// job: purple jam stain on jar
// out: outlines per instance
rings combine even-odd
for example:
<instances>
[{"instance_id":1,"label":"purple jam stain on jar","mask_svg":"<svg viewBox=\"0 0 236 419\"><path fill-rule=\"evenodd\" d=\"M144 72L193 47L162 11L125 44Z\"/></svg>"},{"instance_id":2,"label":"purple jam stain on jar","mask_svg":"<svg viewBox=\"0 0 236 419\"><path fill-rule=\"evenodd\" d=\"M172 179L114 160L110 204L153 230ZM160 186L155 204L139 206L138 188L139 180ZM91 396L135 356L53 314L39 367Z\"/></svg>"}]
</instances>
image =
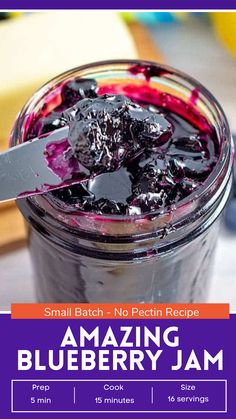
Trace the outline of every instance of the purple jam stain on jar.
<instances>
[{"instance_id":1,"label":"purple jam stain on jar","mask_svg":"<svg viewBox=\"0 0 236 419\"><path fill-rule=\"evenodd\" d=\"M69 156L70 152L70 146L67 139L63 140L56 142L56 141L49 143L46 147L44 153L46 161L47 159L48 166L52 171L60 177L62 181L66 180L71 178L74 173L79 172L79 164L77 160L74 156Z\"/></svg>"},{"instance_id":2,"label":"purple jam stain on jar","mask_svg":"<svg viewBox=\"0 0 236 419\"><path fill-rule=\"evenodd\" d=\"M196 105L197 101L199 97L199 89L196 88L192 90L191 95L189 100L190 104L195 105Z\"/></svg>"},{"instance_id":3,"label":"purple jam stain on jar","mask_svg":"<svg viewBox=\"0 0 236 419\"><path fill-rule=\"evenodd\" d=\"M158 65L148 65L144 66L139 64L135 64L129 68L129 72L134 75L142 74L148 82L150 81L152 77L160 77L167 74L171 74L171 70L164 69L161 67L156 66Z\"/></svg>"}]
</instances>

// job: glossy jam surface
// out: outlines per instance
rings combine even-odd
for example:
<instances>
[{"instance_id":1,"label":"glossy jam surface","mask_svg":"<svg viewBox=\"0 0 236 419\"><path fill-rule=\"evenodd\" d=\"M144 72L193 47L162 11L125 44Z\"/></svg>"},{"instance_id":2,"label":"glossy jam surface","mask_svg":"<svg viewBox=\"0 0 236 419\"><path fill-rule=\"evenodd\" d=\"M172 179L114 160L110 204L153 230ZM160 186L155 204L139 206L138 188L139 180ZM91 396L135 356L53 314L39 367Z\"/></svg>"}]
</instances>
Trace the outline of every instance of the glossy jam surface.
<instances>
[{"instance_id":1,"label":"glossy jam surface","mask_svg":"<svg viewBox=\"0 0 236 419\"><path fill-rule=\"evenodd\" d=\"M210 201L208 183L209 175L219 177L215 170L218 166L222 137L214 111L214 99L210 100L201 87L190 90L190 86L199 86L174 71L146 63L128 64L125 71L115 65L105 67L104 71L97 67L91 67L91 72L96 75L98 82L92 79L73 79L61 82L71 72L56 79L42 92L41 99L32 102L28 109L33 109L23 127L26 140L50 133L66 126L68 134L64 140L49 143L45 155L49 168L57 174L64 184L74 176L82 180L78 185L70 186L29 199L18 199L18 205L31 227L29 241L36 280L38 302L111 303L201 303L206 301L217 233L219 207L218 202L206 212L205 207ZM217 133L200 111L201 108L216 123ZM201 191L203 199L194 199ZM223 191L224 199L228 193Z\"/></svg>"},{"instance_id":2,"label":"glossy jam surface","mask_svg":"<svg viewBox=\"0 0 236 419\"><path fill-rule=\"evenodd\" d=\"M76 79L61 85L60 98L54 103L46 103L44 108L31 124L26 140L51 132L68 124L69 128L68 140L59 143L55 142L47 146L48 166L64 180L70 175L79 175L87 179L79 184L50 192L50 199L54 205L67 209L93 212L99 214L138 215L168 208L190 195L200 187L212 171L219 157L219 145L213 129L207 122L205 118L194 109L193 105L197 98L197 91L193 92L192 103L187 104L173 96L158 92L147 84L141 88L130 84L123 86L115 85L98 87L94 79Z\"/></svg>"}]
</instances>

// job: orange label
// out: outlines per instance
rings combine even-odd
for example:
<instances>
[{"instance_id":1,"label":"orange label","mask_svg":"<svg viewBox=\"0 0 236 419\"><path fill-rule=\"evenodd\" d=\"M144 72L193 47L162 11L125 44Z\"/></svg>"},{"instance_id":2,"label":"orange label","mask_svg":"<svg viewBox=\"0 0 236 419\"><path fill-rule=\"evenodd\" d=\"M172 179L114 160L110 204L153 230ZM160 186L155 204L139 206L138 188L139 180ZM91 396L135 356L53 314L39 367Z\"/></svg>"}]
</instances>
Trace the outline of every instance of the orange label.
<instances>
[{"instance_id":1,"label":"orange label","mask_svg":"<svg viewBox=\"0 0 236 419\"><path fill-rule=\"evenodd\" d=\"M122 319L180 319L229 319L229 304L128 304L120 303L112 304L106 303L86 304L88 303L81 304L50 303L46 304L12 304L11 309L11 317L14 319Z\"/></svg>"}]
</instances>

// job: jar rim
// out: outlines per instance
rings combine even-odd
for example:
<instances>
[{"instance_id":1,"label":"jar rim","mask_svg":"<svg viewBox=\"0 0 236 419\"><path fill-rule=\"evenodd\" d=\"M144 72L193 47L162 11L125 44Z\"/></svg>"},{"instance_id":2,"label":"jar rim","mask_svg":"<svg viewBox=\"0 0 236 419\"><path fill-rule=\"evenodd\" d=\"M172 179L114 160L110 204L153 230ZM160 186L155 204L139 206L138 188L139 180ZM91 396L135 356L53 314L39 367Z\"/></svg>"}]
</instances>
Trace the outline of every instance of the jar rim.
<instances>
[{"instance_id":1,"label":"jar rim","mask_svg":"<svg viewBox=\"0 0 236 419\"><path fill-rule=\"evenodd\" d=\"M30 109L34 107L39 99L46 93L49 86L57 83L64 78L79 72L81 73L86 72L88 76L90 72L97 69L101 72L104 71L112 71L112 68L116 67L116 70L127 70L130 66L138 65L146 68L151 66L156 68L160 79L164 77L168 79L175 77L187 82L193 88L199 90L204 98L214 107L215 114L219 121L223 137L218 160L212 171L205 181L194 191L188 196L168 208L161 211L159 210L149 212L135 215L109 215L111 214L102 215L91 212L76 210L76 214L81 215L86 215L87 218L96 217L96 220L104 222L109 221L120 222L118 221L129 222L141 220L148 218L152 218L161 217L173 211L180 214L185 207L190 203L194 206L201 201L202 197L208 195L213 185L218 178L222 175L222 189L227 184L230 177L233 159L233 149L232 138L229 125L223 109L214 96L199 82L194 78L185 73L167 65L157 63L150 61L134 59L131 60L125 59L119 60L111 60L96 62L80 66L64 72L58 76L55 77L41 87L28 101L19 114L12 132L10 145L15 145L17 141L22 142L22 138L18 139L22 135L22 131L24 120L28 114ZM153 76L151 80L155 80L157 76ZM138 77L145 77L142 73Z\"/></svg>"}]
</instances>

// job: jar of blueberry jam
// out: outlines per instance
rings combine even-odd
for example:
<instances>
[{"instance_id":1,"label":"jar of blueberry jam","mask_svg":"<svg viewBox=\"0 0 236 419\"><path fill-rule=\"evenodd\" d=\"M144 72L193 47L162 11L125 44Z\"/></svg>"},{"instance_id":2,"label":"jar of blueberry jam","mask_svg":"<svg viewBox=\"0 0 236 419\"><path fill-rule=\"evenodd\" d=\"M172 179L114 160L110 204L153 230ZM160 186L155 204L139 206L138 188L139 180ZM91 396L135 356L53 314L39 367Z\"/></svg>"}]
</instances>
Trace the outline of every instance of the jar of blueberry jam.
<instances>
[{"instance_id":1,"label":"jar of blueberry jam","mask_svg":"<svg viewBox=\"0 0 236 419\"><path fill-rule=\"evenodd\" d=\"M79 184L18 200L18 206L29 225L29 246L33 263L37 294L39 302L129 302L142 303L165 302L203 302L207 300L210 276L220 217L230 192L232 164L232 140L227 120L220 106L212 95L199 83L187 75L169 67L149 62L127 61L112 61L91 64L71 70L57 77L41 88L29 101L20 113L13 130L11 144L14 145L68 126L68 138L54 143L45 155L49 168L61 176L62 183L74 176L73 167L83 167Z\"/></svg>"}]
</instances>

